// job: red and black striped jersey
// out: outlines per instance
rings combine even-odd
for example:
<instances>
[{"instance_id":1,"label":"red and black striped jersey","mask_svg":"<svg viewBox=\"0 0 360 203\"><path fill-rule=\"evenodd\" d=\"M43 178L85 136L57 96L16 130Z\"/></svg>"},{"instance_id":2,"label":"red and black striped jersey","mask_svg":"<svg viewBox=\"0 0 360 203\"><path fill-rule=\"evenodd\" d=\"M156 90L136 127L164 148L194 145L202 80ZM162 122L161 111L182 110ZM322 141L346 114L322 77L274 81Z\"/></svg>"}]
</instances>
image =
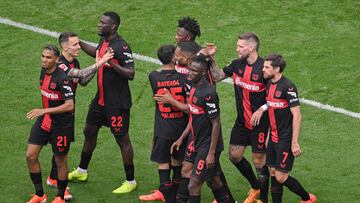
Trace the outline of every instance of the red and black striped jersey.
<instances>
[{"instance_id":1,"label":"red and black striped jersey","mask_svg":"<svg viewBox=\"0 0 360 203\"><path fill-rule=\"evenodd\" d=\"M190 92L190 95L188 99L189 111L189 121L191 124L191 131L194 141L195 151L201 147L210 147L211 142L212 126L211 119L218 117L220 114L219 99L214 87L205 80L197 87L193 87ZM217 148L218 153L224 149L222 137L220 128L220 133Z\"/></svg>"},{"instance_id":2,"label":"red and black striped jersey","mask_svg":"<svg viewBox=\"0 0 360 203\"><path fill-rule=\"evenodd\" d=\"M155 110L154 136L164 138L162 139L174 140L178 139L182 133L185 129L188 123L188 115L176 108L176 107L169 104L159 104L155 102L156 107ZM161 70L157 71L154 71L149 74L149 78L153 94L163 94L165 87L175 99L183 103L185 103L186 94L185 89L185 81L186 79L184 75L179 73L175 70Z\"/></svg>"},{"instance_id":3,"label":"red and black striped jersey","mask_svg":"<svg viewBox=\"0 0 360 203\"><path fill-rule=\"evenodd\" d=\"M64 71L57 67L53 73L47 74L44 69L41 70L40 77L40 89L42 96L42 100L43 108L47 108L56 107L64 104L66 100L74 98L74 94L72 90L72 86L71 82ZM41 121L41 128L46 131L51 132L49 131L55 127L70 128L73 126L73 112L66 112L59 114L45 114L39 118L43 121Z\"/></svg>"},{"instance_id":4,"label":"red and black striped jersey","mask_svg":"<svg viewBox=\"0 0 360 203\"><path fill-rule=\"evenodd\" d=\"M118 73L107 63L98 68L97 82L98 90L93 102L97 102L101 106L126 110L131 108L132 104L130 88L128 83L129 79L124 77ZM99 57L101 57L105 54L108 47L111 47L114 51L114 56L110 61L121 66L125 68L134 68L134 62L131 49L127 42L120 36L115 37L115 38L108 42L103 38L101 38L97 50L99 50Z\"/></svg>"},{"instance_id":5,"label":"red and black striped jersey","mask_svg":"<svg viewBox=\"0 0 360 203\"><path fill-rule=\"evenodd\" d=\"M263 77L263 72L262 72L264 60L259 56L253 64L247 64L247 61L238 59L234 60L228 65L223 69L224 73L228 76L232 76L234 81L234 86L236 103L237 111L237 122L243 123L245 127L251 130L253 128L250 122L251 117L254 112L264 104L266 103L265 95L265 91L267 82ZM264 122L267 116L263 116L260 122Z\"/></svg>"},{"instance_id":6,"label":"red and black striped jersey","mask_svg":"<svg viewBox=\"0 0 360 203\"><path fill-rule=\"evenodd\" d=\"M270 121L271 133L271 138L273 142L278 143L279 139L289 141L292 137L292 125L293 117L290 108L300 105L297 89L294 84L290 80L283 76L275 83L269 82L266 89L266 100L267 102Z\"/></svg>"},{"instance_id":7,"label":"red and black striped jersey","mask_svg":"<svg viewBox=\"0 0 360 203\"><path fill-rule=\"evenodd\" d=\"M62 55L61 55L57 64L57 66L63 70L68 76L69 71L73 68L80 69L80 64L79 62L75 57L72 62L70 62ZM75 95L77 87L79 80L79 78L71 78L73 89Z\"/></svg>"}]
</instances>

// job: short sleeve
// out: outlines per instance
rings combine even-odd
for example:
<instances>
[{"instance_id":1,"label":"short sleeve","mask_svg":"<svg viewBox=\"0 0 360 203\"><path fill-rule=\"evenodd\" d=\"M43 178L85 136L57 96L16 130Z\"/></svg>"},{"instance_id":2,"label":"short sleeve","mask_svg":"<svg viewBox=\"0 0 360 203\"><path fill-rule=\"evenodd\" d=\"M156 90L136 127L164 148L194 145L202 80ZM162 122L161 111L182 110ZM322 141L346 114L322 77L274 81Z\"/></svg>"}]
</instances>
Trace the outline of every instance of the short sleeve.
<instances>
[{"instance_id":1,"label":"short sleeve","mask_svg":"<svg viewBox=\"0 0 360 203\"><path fill-rule=\"evenodd\" d=\"M213 118L214 118L220 115L219 100L217 95L215 94L217 93L208 93L204 98L204 109L207 115L210 119Z\"/></svg>"},{"instance_id":2,"label":"short sleeve","mask_svg":"<svg viewBox=\"0 0 360 203\"><path fill-rule=\"evenodd\" d=\"M287 101L290 108L296 106L300 105L299 96L297 90L297 89L294 84L290 84L287 88L285 93L286 97L285 95Z\"/></svg>"},{"instance_id":3,"label":"short sleeve","mask_svg":"<svg viewBox=\"0 0 360 203\"><path fill-rule=\"evenodd\" d=\"M63 79L59 81L59 88L63 98L65 100L73 99L74 97L73 89L72 84L68 78L63 78Z\"/></svg>"},{"instance_id":4,"label":"short sleeve","mask_svg":"<svg viewBox=\"0 0 360 203\"><path fill-rule=\"evenodd\" d=\"M120 44L116 44L115 47L111 47L114 49L115 53L114 58L111 60L117 60L119 64L123 67L134 67L134 62L133 55L131 49L128 44L124 43L118 43Z\"/></svg>"}]
</instances>

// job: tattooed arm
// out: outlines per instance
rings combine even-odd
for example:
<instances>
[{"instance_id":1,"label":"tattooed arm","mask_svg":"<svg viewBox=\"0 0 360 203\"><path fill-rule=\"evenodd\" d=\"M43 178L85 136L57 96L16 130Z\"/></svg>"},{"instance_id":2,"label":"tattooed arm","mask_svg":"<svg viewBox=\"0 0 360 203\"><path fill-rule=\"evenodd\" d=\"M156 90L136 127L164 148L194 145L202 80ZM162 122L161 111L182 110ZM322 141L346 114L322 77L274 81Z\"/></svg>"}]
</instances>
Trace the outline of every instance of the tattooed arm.
<instances>
[{"instance_id":1,"label":"tattooed arm","mask_svg":"<svg viewBox=\"0 0 360 203\"><path fill-rule=\"evenodd\" d=\"M224 72L223 70L218 67L215 60L215 56L217 49L217 47L212 43L207 43L205 48L202 48L199 53L200 53L206 56L210 57L212 63L210 69L211 74L214 81L218 82L228 77Z\"/></svg>"},{"instance_id":2,"label":"tattooed arm","mask_svg":"<svg viewBox=\"0 0 360 203\"><path fill-rule=\"evenodd\" d=\"M96 63L90 66L83 69L76 69L74 68L69 71L68 76L74 78L79 78L79 83L81 86L85 86L91 81L99 67L105 63L110 59L112 58L114 54L112 49L109 49L102 58L98 58L98 50L96 53Z\"/></svg>"}]
</instances>

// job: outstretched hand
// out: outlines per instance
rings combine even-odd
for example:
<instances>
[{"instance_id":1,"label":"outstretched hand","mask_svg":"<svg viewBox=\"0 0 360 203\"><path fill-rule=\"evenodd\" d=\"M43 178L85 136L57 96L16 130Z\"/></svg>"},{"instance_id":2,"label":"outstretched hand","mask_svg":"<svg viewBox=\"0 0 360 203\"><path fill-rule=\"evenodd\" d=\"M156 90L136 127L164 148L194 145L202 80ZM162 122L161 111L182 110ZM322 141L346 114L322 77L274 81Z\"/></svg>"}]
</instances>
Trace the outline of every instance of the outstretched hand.
<instances>
[{"instance_id":1,"label":"outstretched hand","mask_svg":"<svg viewBox=\"0 0 360 203\"><path fill-rule=\"evenodd\" d=\"M35 119L36 118L45 114L45 113L44 109L35 109L31 110L31 111L27 113L27 118L31 120Z\"/></svg>"}]
</instances>

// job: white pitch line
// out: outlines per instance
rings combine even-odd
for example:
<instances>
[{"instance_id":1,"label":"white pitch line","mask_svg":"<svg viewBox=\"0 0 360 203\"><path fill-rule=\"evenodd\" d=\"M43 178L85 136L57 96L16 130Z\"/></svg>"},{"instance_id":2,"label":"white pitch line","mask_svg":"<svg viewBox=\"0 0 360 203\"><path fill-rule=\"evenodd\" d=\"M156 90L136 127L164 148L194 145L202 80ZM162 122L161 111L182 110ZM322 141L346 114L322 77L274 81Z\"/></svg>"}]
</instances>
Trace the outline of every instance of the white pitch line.
<instances>
[{"instance_id":1,"label":"white pitch line","mask_svg":"<svg viewBox=\"0 0 360 203\"><path fill-rule=\"evenodd\" d=\"M303 103L317 108L335 112L346 115L351 117L360 119L360 113L352 112L342 108L332 106L327 104L323 104L316 101L309 100L302 98L299 100ZM7 25L13 26L19 28L32 31L38 33L50 36L56 38L61 34L58 32L51 31L37 27L17 22L13 21L9 19L0 17L0 23ZM134 58L139 60L156 64L160 64L162 63L158 60L154 58L135 53L133 53ZM233 84L233 83L232 79L227 79L223 81L227 83ZM94 46L97 46L97 44L92 42L84 41Z\"/></svg>"}]
</instances>

